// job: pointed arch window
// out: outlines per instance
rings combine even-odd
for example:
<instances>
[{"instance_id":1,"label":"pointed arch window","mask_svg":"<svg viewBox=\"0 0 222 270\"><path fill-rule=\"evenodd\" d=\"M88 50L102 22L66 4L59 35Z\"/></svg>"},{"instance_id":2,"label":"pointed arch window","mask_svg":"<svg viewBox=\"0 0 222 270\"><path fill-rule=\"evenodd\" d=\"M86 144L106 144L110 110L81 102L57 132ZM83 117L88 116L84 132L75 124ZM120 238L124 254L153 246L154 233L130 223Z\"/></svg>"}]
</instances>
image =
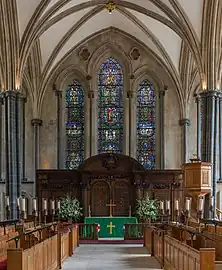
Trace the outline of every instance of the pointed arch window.
<instances>
[{"instance_id":1,"label":"pointed arch window","mask_svg":"<svg viewBox=\"0 0 222 270\"><path fill-rule=\"evenodd\" d=\"M155 168L156 152L155 154L156 128L156 123L155 119L156 111L156 101L154 88L152 84L146 79L140 83L137 93L137 158L140 163L147 169L151 169Z\"/></svg>"},{"instance_id":2,"label":"pointed arch window","mask_svg":"<svg viewBox=\"0 0 222 270\"><path fill-rule=\"evenodd\" d=\"M66 123L67 148L66 165L67 169L76 169L84 160L84 89L82 85L79 81L75 80L71 85L69 85L66 91L66 118L67 116Z\"/></svg>"},{"instance_id":3,"label":"pointed arch window","mask_svg":"<svg viewBox=\"0 0 222 270\"><path fill-rule=\"evenodd\" d=\"M101 65L97 75L98 77L98 153L107 152L112 152L121 153L123 150L123 89L124 85L123 70L121 66L113 57L110 57Z\"/></svg>"}]
</instances>

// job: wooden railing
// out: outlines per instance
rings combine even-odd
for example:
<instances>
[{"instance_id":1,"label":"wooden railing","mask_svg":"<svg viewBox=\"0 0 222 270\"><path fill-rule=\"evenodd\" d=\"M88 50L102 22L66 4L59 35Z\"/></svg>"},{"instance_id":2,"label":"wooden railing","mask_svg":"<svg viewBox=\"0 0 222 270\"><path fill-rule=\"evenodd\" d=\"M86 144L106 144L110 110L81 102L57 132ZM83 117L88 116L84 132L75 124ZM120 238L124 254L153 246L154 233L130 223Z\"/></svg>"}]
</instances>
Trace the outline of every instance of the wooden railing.
<instances>
[{"instance_id":1,"label":"wooden railing","mask_svg":"<svg viewBox=\"0 0 222 270\"><path fill-rule=\"evenodd\" d=\"M98 224L88 224L80 223L79 226L79 240L98 240Z\"/></svg>"},{"instance_id":2,"label":"wooden railing","mask_svg":"<svg viewBox=\"0 0 222 270\"><path fill-rule=\"evenodd\" d=\"M188 245L166 234L164 230L162 230L150 227L144 227L144 246L146 246L151 255L155 257L163 268L169 270L185 270L189 269L196 270L206 270L204 269L215 270L215 248L200 248L199 250L195 249Z\"/></svg>"},{"instance_id":3,"label":"wooden railing","mask_svg":"<svg viewBox=\"0 0 222 270\"><path fill-rule=\"evenodd\" d=\"M129 224L124 224L125 228L124 235L124 239L127 240L139 239L143 239L144 224L140 223L132 223L134 224L127 223Z\"/></svg>"},{"instance_id":4,"label":"wooden railing","mask_svg":"<svg viewBox=\"0 0 222 270\"><path fill-rule=\"evenodd\" d=\"M50 233L48 234L48 238L41 238L41 242L39 242L33 245L31 243L29 247L22 248L22 240L23 236L18 236L19 240L17 243L17 248L10 248L7 253L8 259L8 266L7 270L52 270L61 269L62 264L67 257L72 256L74 248L78 246L78 226L74 225L70 225L58 230L54 236ZM37 235L43 235L37 231L31 233L37 233ZM44 230L41 228L41 232Z\"/></svg>"}]
</instances>

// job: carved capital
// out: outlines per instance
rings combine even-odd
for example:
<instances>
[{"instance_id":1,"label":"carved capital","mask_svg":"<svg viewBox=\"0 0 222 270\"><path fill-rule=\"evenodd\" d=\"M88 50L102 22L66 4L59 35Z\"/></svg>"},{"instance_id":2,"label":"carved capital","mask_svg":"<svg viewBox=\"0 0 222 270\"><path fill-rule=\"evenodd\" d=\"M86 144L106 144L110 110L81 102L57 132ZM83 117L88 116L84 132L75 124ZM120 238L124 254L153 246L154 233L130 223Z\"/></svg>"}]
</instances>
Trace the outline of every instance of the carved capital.
<instances>
[{"instance_id":1,"label":"carved capital","mask_svg":"<svg viewBox=\"0 0 222 270\"><path fill-rule=\"evenodd\" d=\"M17 94L17 99L20 101L25 103L26 101L27 103L27 98L26 97L23 93L19 92Z\"/></svg>"},{"instance_id":2,"label":"carved capital","mask_svg":"<svg viewBox=\"0 0 222 270\"><path fill-rule=\"evenodd\" d=\"M42 126L42 120L40 119L32 119L31 122L32 125L35 126Z\"/></svg>"},{"instance_id":3,"label":"carved capital","mask_svg":"<svg viewBox=\"0 0 222 270\"><path fill-rule=\"evenodd\" d=\"M3 92L3 97L6 98L10 97L11 98L16 98L18 92L15 90L7 90Z\"/></svg>"},{"instance_id":4,"label":"carved capital","mask_svg":"<svg viewBox=\"0 0 222 270\"><path fill-rule=\"evenodd\" d=\"M185 119L187 118L184 119L180 119L179 122L180 126L184 126L185 125L189 126L190 124L190 119Z\"/></svg>"},{"instance_id":5,"label":"carved capital","mask_svg":"<svg viewBox=\"0 0 222 270\"><path fill-rule=\"evenodd\" d=\"M167 90L168 90L168 86L165 85L163 90L160 90L159 95L160 98L161 96L164 97Z\"/></svg>"},{"instance_id":6,"label":"carved capital","mask_svg":"<svg viewBox=\"0 0 222 270\"><path fill-rule=\"evenodd\" d=\"M128 91L127 92L127 98L130 98L128 99L133 98L133 92L134 91L130 90Z\"/></svg>"},{"instance_id":7,"label":"carved capital","mask_svg":"<svg viewBox=\"0 0 222 270\"><path fill-rule=\"evenodd\" d=\"M54 91L56 96L60 98L62 98L62 91L57 89L56 85L54 83L53 87L53 91Z\"/></svg>"},{"instance_id":8,"label":"carved capital","mask_svg":"<svg viewBox=\"0 0 222 270\"><path fill-rule=\"evenodd\" d=\"M94 91L93 90L89 90L88 93L88 98L94 98Z\"/></svg>"}]
</instances>

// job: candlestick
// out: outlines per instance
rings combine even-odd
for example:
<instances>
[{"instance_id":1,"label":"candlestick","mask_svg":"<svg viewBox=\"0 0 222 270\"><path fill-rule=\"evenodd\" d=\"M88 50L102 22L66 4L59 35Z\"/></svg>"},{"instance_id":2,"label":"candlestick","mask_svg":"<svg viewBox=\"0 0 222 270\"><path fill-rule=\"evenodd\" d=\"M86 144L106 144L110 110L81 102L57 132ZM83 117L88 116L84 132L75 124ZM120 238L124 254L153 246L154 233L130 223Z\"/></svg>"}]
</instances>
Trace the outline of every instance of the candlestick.
<instances>
[{"instance_id":1,"label":"candlestick","mask_svg":"<svg viewBox=\"0 0 222 270\"><path fill-rule=\"evenodd\" d=\"M21 211L26 212L26 200L27 199L23 198L21 200Z\"/></svg>"},{"instance_id":2,"label":"candlestick","mask_svg":"<svg viewBox=\"0 0 222 270\"><path fill-rule=\"evenodd\" d=\"M35 199L33 199L33 211L36 211L37 209L37 200Z\"/></svg>"},{"instance_id":3,"label":"candlestick","mask_svg":"<svg viewBox=\"0 0 222 270\"><path fill-rule=\"evenodd\" d=\"M9 201L9 197L7 195L6 200L6 205L8 208L10 204Z\"/></svg>"},{"instance_id":4,"label":"candlestick","mask_svg":"<svg viewBox=\"0 0 222 270\"><path fill-rule=\"evenodd\" d=\"M204 201L203 197L199 197L198 206L198 211L201 211L202 213L204 205Z\"/></svg>"},{"instance_id":5,"label":"candlestick","mask_svg":"<svg viewBox=\"0 0 222 270\"><path fill-rule=\"evenodd\" d=\"M179 200L175 200L175 206L174 207L176 211L179 211Z\"/></svg>"},{"instance_id":6,"label":"candlestick","mask_svg":"<svg viewBox=\"0 0 222 270\"><path fill-rule=\"evenodd\" d=\"M55 210L55 201L53 200L51 200L51 210Z\"/></svg>"},{"instance_id":7,"label":"candlestick","mask_svg":"<svg viewBox=\"0 0 222 270\"><path fill-rule=\"evenodd\" d=\"M43 204L43 210L47 211L47 201L48 200L44 199Z\"/></svg>"},{"instance_id":8,"label":"candlestick","mask_svg":"<svg viewBox=\"0 0 222 270\"><path fill-rule=\"evenodd\" d=\"M164 202L162 201L160 201L160 210L164 210Z\"/></svg>"},{"instance_id":9,"label":"candlestick","mask_svg":"<svg viewBox=\"0 0 222 270\"><path fill-rule=\"evenodd\" d=\"M185 209L188 211L192 210L191 209L191 198L186 197L188 198L186 198Z\"/></svg>"},{"instance_id":10,"label":"candlestick","mask_svg":"<svg viewBox=\"0 0 222 270\"><path fill-rule=\"evenodd\" d=\"M17 198L17 208L20 209L20 198Z\"/></svg>"},{"instance_id":11,"label":"candlestick","mask_svg":"<svg viewBox=\"0 0 222 270\"><path fill-rule=\"evenodd\" d=\"M166 210L169 211L170 209L170 201L168 200L166 200Z\"/></svg>"}]
</instances>

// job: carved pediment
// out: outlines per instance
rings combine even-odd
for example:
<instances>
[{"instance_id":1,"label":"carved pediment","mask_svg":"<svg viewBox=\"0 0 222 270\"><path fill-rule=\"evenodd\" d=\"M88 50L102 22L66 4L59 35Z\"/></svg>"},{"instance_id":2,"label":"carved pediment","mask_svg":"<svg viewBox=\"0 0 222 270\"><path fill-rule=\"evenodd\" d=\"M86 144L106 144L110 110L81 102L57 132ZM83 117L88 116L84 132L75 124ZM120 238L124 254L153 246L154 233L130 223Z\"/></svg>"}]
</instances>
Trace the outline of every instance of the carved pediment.
<instances>
[{"instance_id":1,"label":"carved pediment","mask_svg":"<svg viewBox=\"0 0 222 270\"><path fill-rule=\"evenodd\" d=\"M104 159L102 162L103 167L107 169L107 170L116 169L118 164L117 163L118 158L115 156L111 154L105 158Z\"/></svg>"}]
</instances>

